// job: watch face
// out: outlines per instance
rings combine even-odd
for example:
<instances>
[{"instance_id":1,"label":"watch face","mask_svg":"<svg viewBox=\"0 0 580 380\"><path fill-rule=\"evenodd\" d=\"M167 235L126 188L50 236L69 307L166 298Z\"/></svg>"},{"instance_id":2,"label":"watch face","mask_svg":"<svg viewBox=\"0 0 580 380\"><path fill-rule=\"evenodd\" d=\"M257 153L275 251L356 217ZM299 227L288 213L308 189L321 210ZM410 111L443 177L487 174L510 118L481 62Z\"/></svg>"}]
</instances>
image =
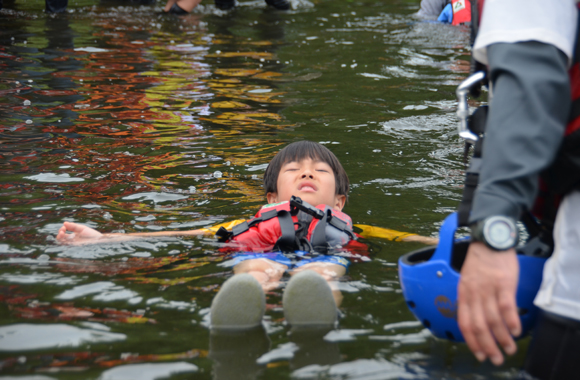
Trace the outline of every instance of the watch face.
<instances>
[{"instance_id":1,"label":"watch face","mask_svg":"<svg viewBox=\"0 0 580 380\"><path fill-rule=\"evenodd\" d=\"M483 233L486 241L491 247L500 250L505 250L514 247L516 242L516 234L517 232L514 224L509 219L502 217L491 217L485 224Z\"/></svg>"}]
</instances>

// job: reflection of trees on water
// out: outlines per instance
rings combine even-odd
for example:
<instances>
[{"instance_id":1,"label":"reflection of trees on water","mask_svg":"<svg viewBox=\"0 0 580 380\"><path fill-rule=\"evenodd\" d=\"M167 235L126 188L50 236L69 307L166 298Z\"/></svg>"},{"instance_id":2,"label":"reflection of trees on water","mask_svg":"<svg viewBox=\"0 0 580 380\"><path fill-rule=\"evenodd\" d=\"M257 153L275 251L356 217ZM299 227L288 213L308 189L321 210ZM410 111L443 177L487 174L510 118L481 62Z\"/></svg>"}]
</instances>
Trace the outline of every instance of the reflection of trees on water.
<instances>
[{"instance_id":1,"label":"reflection of trees on water","mask_svg":"<svg viewBox=\"0 0 580 380\"><path fill-rule=\"evenodd\" d=\"M10 63L12 73L24 73L32 67L49 69L29 87L27 83L19 83L18 102L31 101L27 106L6 105L5 110L9 115L0 126L5 134L1 166L8 173L66 173L79 182L48 183L40 181L8 185L13 202L24 210L34 203L58 201L70 204L97 204L108 211L126 213L131 210L151 210L151 203L124 199L129 195L147 192L184 195L169 205L154 202L155 211L172 214L196 206L203 214L210 214L232 202L244 204L263 203L263 195L257 179L279 143L268 141L270 136L286 126L278 113L283 105L273 83L290 79L279 71L284 66L276 61L275 51L283 34L273 20L262 22L252 27L247 37L235 37L228 30L241 27L233 20L218 20L218 31L210 31L194 16L178 19L165 19L159 31L150 32L148 21L129 21L121 28L119 19L96 19L88 26L83 19L47 18L45 27L52 33L31 37L33 41L47 43L41 56L29 57L25 54L22 62ZM80 210L71 215L81 219L99 212ZM86 49L91 42L97 41L98 49ZM26 199L13 195L26 193L34 195ZM67 212L63 210L57 213L63 217Z\"/></svg>"}]
</instances>

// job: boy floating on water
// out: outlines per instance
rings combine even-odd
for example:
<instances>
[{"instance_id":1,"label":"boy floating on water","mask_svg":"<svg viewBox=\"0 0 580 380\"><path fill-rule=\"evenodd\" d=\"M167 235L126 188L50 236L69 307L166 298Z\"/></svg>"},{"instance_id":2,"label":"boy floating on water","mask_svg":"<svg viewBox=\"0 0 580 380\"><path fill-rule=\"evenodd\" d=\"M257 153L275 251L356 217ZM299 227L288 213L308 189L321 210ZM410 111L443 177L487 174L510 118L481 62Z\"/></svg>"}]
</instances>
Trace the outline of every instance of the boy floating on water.
<instances>
[{"instance_id":1,"label":"boy floating on water","mask_svg":"<svg viewBox=\"0 0 580 380\"><path fill-rule=\"evenodd\" d=\"M288 283L283 295L284 312L287 322L293 326L315 325L330 326L335 324L342 296L336 285L338 279L346 273L349 262L346 258L332 254L356 240L351 219L341 211L346 202L349 188L348 176L336 156L324 146L310 141L300 141L289 145L280 151L270 162L264 176L264 186L268 205L262 207L253 220L236 224L230 232L221 227L215 235L229 243L228 247L244 253L235 255L233 262L234 276L227 280L212 302L211 311L211 327L218 329L247 329L260 325L265 311L265 292L279 286L279 282L286 271L290 270L291 279ZM103 234L89 227L66 221L57 234L57 241L64 243L82 244L100 242L121 241L141 237L202 235L215 232L216 228L185 231L170 231L123 234L117 233ZM374 236L385 237L384 230L391 233L390 240L417 241L435 245L436 239L367 226L363 226L363 236Z\"/></svg>"}]
</instances>

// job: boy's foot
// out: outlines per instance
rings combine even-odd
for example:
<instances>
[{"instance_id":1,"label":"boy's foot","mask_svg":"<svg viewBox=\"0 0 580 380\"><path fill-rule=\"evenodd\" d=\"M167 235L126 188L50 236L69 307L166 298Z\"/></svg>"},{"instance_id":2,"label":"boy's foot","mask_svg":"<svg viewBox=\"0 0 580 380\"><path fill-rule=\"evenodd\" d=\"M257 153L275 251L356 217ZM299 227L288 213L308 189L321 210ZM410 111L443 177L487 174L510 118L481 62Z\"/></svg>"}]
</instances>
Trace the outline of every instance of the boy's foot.
<instances>
[{"instance_id":1,"label":"boy's foot","mask_svg":"<svg viewBox=\"0 0 580 380\"><path fill-rule=\"evenodd\" d=\"M260 325L265 311L265 296L261 286L255 278L248 274L237 274L226 281L212 302L210 324L212 329L248 329Z\"/></svg>"},{"instance_id":2,"label":"boy's foot","mask_svg":"<svg viewBox=\"0 0 580 380\"><path fill-rule=\"evenodd\" d=\"M291 7L291 2L288 0L265 0L268 5L272 6L277 9L282 10L289 10Z\"/></svg>"},{"instance_id":3,"label":"boy's foot","mask_svg":"<svg viewBox=\"0 0 580 380\"><path fill-rule=\"evenodd\" d=\"M337 307L331 289L325 279L317 273L310 270L306 270L293 276L286 287L283 296L283 305L286 321L291 325L295 327L318 326L333 326L337 320Z\"/></svg>"}]
</instances>

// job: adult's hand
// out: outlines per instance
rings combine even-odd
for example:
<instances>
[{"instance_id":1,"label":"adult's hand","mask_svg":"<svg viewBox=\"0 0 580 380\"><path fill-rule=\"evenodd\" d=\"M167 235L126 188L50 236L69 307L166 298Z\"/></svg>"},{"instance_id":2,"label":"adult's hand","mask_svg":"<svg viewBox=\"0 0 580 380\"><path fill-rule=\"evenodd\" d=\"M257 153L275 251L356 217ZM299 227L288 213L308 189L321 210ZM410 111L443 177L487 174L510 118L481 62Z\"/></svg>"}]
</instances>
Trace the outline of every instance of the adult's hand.
<instances>
[{"instance_id":1,"label":"adult's hand","mask_svg":"<svg viewBox=\"0 0 580 380\"><path fill-rule=\"evenodd\" d=\"M502 347L506 354L513 355L517 349L513 336L521 335L521 325L517 310L515 298L518 284L519 266L515 250L511 249L504 252L496 252L487 247L483 242L473 242L469 247L466 259L461 270L461 277L458 288L458 319L459 327L469 348L479 361L484 361L488 357L494 365L502 365L504 358L497 344Z\"/></svg>"}]
</instances>

